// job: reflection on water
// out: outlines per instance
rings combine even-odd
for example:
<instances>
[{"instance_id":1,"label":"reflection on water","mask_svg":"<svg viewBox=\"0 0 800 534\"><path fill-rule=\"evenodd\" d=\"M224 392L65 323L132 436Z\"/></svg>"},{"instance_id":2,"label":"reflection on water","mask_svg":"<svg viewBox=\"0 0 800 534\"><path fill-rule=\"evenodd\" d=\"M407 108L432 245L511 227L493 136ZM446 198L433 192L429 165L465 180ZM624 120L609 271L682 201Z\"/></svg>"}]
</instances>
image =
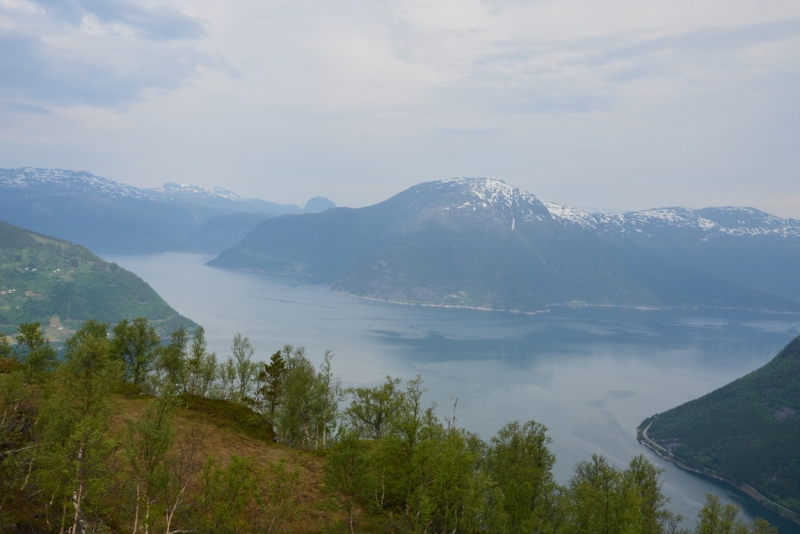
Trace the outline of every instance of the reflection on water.
<instances>
[{"instance_id":1,"label":"reflection on water","mask_svg":"<svg viewBox=\"0 0 800 534\"><path fill-rule=\"evenodd\" d=\"M568 480L575 463L597 453L622 466L639 453L665 469L664 488L672 500L671 508L687 517L690 528L707 492L714 492L741 506L749 517L760 514L779 526L784 533L800 533L800 529L758 507L732 489L684 472L664 462L635 441L635 429L643 419L708 393L766 363L800 331L800 316L721 310L684 310L652 311L612 308L557 308L546 314L532 315L382 304L333 293L321 285L301 279L225 271L205 266L206 255L169 253L154 255L105 257L140 275L178 311L206 327L209 346L223 356L227 354L235 332L247 334L263 360L285 344L306 346L310 358L320 360L325 348L336 352L335 366L347 385L375 384L387 375L410 378L420 373L441 415L450 414L456 398L458 423L488 438L508 421L533 419L546 424L553 439L552 448L557 458L555 474L560 482Z\"/></svg>"}]
</instances>

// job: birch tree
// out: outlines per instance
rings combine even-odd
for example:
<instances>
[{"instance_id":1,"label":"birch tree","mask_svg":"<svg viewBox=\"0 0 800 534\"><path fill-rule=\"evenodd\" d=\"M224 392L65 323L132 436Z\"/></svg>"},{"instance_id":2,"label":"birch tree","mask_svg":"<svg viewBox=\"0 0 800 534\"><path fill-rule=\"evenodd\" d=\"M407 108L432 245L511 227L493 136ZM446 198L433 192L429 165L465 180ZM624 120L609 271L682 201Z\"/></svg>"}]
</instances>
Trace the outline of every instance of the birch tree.
<instances>
[{"instance_id":1,"label":"birch tree","mask_svg":"<svg viewBox=\"0 0 800 534\"><path fill-rule=\"evenodd\" d=\"M165 458L173 440L174 434L170 418L175 399L170 394L151 401L141 418L128 421L124 445L125 452L133 474L132 478L135 484L135 492L134 515L132 533L137 534L142 526L146 534L152 530L151 509L163 495L168 474Z\"/></svg>"},{"instance_id":2,"label":"birch tree","mask_svg":"<svg viewBox=\"0 0 800 534\"><path fill-rule=\"evenodd\" d=\"M238 382L237 401L242 402L249 394L256 371L256 365L252 360L255 351L247 337L243 336L239 333L236 333L233 339L231 351L233 360L235 364L236 377Z\"/></svg>"},{"instance_id":3,"label":"birch tree","mask_svg":"<svg viewBox=\"0 0 800 534\"><path fill-rule=\"evenodd\" d=\"M55 376L53 393L45 403L37 423L41 442L39 457L41 484L50 496L50 500L61 504L61 531L76 534L85 532L89 526L87 511L95 504L94 499L101 494L109 480L106 463L116 446L109 434L110 394L123 375L120 361L110 357L107 340L92 336L84 336L81 342L75 345L66 363L62 365Z\"/></svg>"}]
</instances>

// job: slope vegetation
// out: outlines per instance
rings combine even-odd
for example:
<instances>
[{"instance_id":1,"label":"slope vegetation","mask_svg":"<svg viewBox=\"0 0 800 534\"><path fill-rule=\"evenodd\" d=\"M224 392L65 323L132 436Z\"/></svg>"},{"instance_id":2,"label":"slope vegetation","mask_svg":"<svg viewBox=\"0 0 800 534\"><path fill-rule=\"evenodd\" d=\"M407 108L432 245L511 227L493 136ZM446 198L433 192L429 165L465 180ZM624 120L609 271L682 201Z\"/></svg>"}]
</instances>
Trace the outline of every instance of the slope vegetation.
<instances>
[{"instance_id":1,"label":"slope vegetation","mask_svg":"<svg viewBox=\"0 0 800 534\"><path fill-rule=\"evenodd\" d=\"M796 512L800 512L800 336L788 345L767 365L707 395L644 421L640 429L648 428L647 437L661 447L660 452L692 468L720 476L740 486L750 486L771 500Z\"/></svg>"},{"instance_id":2,"label":"slope vegetation","mask_svg":"<svg viewBox=\"0 0 800 534\"><path fill-rule=\"evenodd\" d=\"M145 282L133 273L106 262L85 248L59 239L29 231L0 221L0 323L7 326L36 321L48 325L55 316L68 328L91 318L115 323L126 317L146 317L166 330L180 324L189 325L194 324L176 312Z\"/></svg>"}]
</instances>

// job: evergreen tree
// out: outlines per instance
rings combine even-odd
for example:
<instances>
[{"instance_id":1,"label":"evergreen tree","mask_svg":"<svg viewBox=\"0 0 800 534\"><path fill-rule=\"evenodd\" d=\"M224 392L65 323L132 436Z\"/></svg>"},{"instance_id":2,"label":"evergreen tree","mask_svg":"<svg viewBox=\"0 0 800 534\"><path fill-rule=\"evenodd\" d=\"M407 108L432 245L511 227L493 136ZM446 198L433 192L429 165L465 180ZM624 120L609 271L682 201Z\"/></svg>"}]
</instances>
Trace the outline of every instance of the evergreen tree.
<instances>
[{"instance_id":1,"label":"evergreen tree","mask_svg":"<svg viewBox=\"0 0 800 534\"><path fill-rule=\"evenodd\" d=\"M276 409L280 403L283 392L283 382L286 371L286 361L283 357L281 351L278 351L271 356L270 363L262 363L262 367L258 374L257 378L259 385L257 392L257 397L262 405L262 411L271 422L274 418Z\"/></svg>"}]
</instances>

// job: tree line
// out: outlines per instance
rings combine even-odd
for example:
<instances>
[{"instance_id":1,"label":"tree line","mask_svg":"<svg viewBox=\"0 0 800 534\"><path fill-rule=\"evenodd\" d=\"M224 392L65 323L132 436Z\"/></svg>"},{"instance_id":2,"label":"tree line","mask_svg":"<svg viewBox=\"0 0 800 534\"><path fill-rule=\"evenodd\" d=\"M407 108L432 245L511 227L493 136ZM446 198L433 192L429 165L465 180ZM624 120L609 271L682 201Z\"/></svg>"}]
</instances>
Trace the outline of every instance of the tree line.
<instances>
[{"instance_id":1,"label":"tree line","mask_svg":"<svg viewBox=\"0 0 800 534\"><path fill-rule=\"evenodd\" d=\"M293 449L317 450L325 458L320 483L341 520L331 522L327 530L348 532L686 534L682 517L670 511L660 483L661 471L640 455L623 469L596 455L576 466L568 484L558 484L551 473L555 462L546 428L538 422L510 422L488 440L457 426L456 416L439 419L432 404L425 404L422 378L405 381L391 377L372 388L343 388L333 369L334 354L328 350L316 367L301 348L287 346L271 355L268 362L254 361L255 351L247 337L234 335L230 356L222 360L208 350L202 327L191 336L181 327L164 343L144 318L114 325L89 320L67 342L61 359L35 323L21 325L14 350L0 337L0 531L77 533L223 533L276 532L298 528L300 473L281 460L264 465L251 457L201 457L201 437L196 429L176 431L172 415L182 399L199 397L246 405L278 442ZM738 509L709 494L693 532L700 534L772 534L778 531L761 519L748 526L737 517ZM139 417L127 419L122 429L112 429L111 419L119 394L145 395L149 402Z\"/></svg>"}]
</instances>

